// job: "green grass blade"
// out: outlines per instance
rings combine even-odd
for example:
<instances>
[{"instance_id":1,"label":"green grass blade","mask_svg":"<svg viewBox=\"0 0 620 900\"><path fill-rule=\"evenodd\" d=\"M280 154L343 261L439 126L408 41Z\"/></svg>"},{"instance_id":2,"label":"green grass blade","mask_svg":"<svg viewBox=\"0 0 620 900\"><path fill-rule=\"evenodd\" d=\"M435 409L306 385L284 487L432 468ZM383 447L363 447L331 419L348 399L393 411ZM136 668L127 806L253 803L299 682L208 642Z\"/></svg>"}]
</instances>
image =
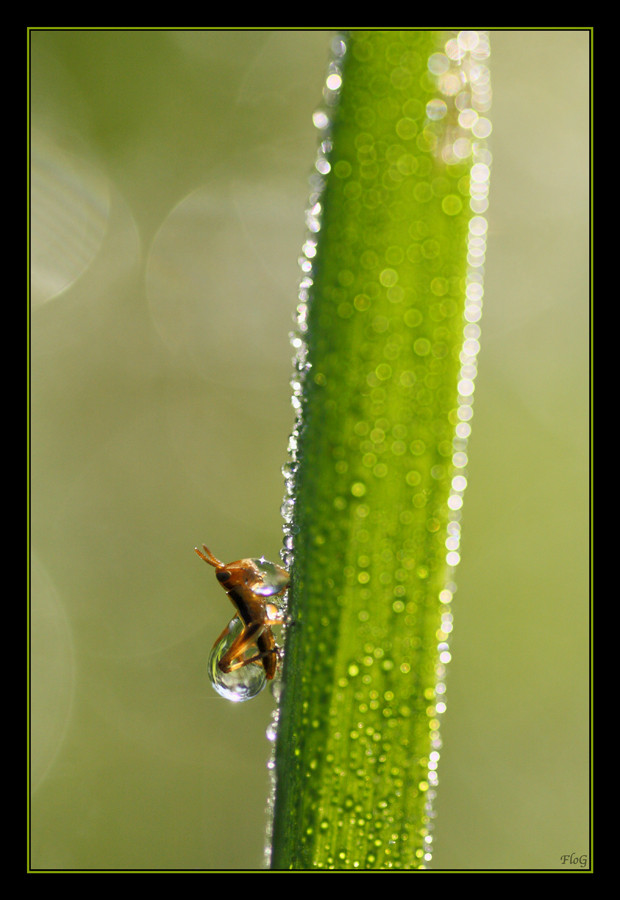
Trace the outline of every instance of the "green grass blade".
<instances>
[{"instance_id":1,"label":"green grass blade","mask_svg":"<svg viewBox=\"0 0 620 900\"><path fill-rule=\"evenodd\" d=\"M440 747L439 727L451 621L452 567L458 561L459 521L477 350L485 221L488 163L484 142L488 102L487 37L480 32L354 32L346 38L346 54L334 61L327 84L329 124L317 166L326 183L312 200L311 223L321 227L306 248L306 277L300 293L299 426L293 442L287 541L294 549L282 697L276 749L276 784L271 864L273 868L423 868L431 857L430 819Z\"/></svg>"}]
</instances>

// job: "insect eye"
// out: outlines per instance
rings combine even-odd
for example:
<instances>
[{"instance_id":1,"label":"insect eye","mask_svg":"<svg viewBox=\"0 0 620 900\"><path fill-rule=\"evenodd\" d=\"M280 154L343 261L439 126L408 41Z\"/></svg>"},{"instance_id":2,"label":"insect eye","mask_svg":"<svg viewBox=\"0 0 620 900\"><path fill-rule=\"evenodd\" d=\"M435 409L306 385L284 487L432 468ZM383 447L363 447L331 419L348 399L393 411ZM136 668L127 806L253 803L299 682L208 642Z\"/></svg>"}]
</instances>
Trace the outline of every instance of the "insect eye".
<instances>
[{"instance_id":1,"label":"insect eye","mask_svg":"<svg viewBox=\"0 0 620 900\"><path fill-rule=\"evenodd\" d=\"M216 577L218 581L223 582L227 581L230 577L231 573L228 571L223 571L221 572L216 572Z\"/></svg>"}]
</instances>

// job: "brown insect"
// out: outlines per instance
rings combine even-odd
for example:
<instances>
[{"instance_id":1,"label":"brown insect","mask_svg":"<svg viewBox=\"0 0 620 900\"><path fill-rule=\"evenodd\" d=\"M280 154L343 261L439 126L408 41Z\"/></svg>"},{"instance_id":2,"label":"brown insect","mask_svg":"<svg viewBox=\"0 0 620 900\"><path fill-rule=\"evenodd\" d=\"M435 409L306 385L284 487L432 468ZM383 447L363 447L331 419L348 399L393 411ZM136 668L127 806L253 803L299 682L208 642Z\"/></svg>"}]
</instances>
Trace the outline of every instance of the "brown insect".
<instances>
[{"instance_id":1,"label":"brown insect","mask_svg":"<svg viewBox=\"0 0 620 900\"><path fill-rule=\"evenodd\" d=\"M228 595L236 611L235 616L241 620L243 627L216 664L223 673L229 673L253 663L258 663L263 667L267 679L274 679L278 663L278 650L271 626L284 623L284 616L275 604L267 602L267 598L277 597L285 592L289 583L289 574L285 569L264 559L244 559L225 564L216 558L203 543L203 550L195 549L199 557L216 569L216 577ZM230 622L215 642L214 648L228 636L230 627Z\"/></svg>"}]
</instances>

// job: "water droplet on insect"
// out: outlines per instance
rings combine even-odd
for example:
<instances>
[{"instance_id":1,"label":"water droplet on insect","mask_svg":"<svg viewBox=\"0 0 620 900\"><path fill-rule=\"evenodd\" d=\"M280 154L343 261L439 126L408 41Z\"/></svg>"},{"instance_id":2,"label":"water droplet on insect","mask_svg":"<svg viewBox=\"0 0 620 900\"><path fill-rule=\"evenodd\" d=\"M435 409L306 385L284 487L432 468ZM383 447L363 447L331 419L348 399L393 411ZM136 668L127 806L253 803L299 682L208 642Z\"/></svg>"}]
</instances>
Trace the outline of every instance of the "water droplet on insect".
<instances>
[{"instance_id":1,"label":"water droplet on insect","mask_svg":"<svg viewBox=\"0 0 620 900\"><path fill-rule=\"evenodd\" d=\"M250 663L231 672L225 673L219 668L218 663L235 639L241 632L244 626L240 618L236 617L229 623L227 631L221 640L216 644L211 652L208 663L208 674L214 689L223 697L233 702L242 702L253 698L264 688L266 681L266 674L263 666L255 663Z\"/></svg>"},{"instance_id":2,"label":"water droplet on insect","mask_svg":"<svg viewBox=\"0 0 620 900\"><path fill-rule=\"evenodd\" d=\"M275 564L263 558L251 560L259 571L261 575L261 582L252 587L252 592L257 595L264 597L272 596L279 593L287 586L289 579L288 573Z\"/></svg>"}]
</instances>

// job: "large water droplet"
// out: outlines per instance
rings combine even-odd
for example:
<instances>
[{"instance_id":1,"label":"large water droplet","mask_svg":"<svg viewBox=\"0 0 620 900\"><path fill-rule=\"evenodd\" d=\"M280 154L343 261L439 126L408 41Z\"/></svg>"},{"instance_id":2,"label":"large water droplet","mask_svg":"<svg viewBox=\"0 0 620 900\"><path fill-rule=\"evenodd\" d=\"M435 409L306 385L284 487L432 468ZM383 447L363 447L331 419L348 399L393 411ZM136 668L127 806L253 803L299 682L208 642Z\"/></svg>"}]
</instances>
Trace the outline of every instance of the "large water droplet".
<instances>
[{"instance_id":1,"label":"large water droplet","mask_svg":"<svg viewBox=\"0 0 620 900\"><path fill-rule=\"evenodd\" d=\"M264 597L268 597L278 594L288 585L289 579L288 573L283 569L277 565L262 558L252 560L261 575L261 583L252 586L252 592L257 595Z\"/></svg>"},{"instance_id":2,"label":"large water droplet","mask_svg":"<svg viewBox=\"0 0 620 900\"><path fill-rule=\"evenodd\" d=\"M227 631L221 640L216 644L211 652L208 663L208 674L214 689L223 697L233 702L242 702L253 698L264 688L266 681L266 674L263 666L259 663L250 663L231 672L222 672L218 665L219 661L243 628L243 622L236 616L229 624Z\"/></svg>"}]
</instances>

